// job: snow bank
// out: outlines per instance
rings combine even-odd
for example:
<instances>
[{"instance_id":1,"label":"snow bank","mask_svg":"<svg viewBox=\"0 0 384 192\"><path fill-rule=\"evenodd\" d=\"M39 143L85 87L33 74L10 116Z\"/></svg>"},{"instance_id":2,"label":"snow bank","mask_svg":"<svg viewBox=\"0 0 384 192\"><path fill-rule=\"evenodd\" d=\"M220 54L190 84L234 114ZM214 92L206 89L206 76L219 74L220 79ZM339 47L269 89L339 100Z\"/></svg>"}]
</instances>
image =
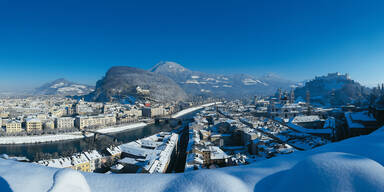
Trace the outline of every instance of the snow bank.
<instances>
[{"instance_id":1,"label":"snow bank","mask_svg":"<svg viewBox=\"0 0 384 192\"><path fill-rule=\"evenodd\" d=\"M77 192L89 192L91 191L83 175L76 171L68 169L63 169L58 171L57 171L54 176L54 182L52 188L48 191L53 192L60 192L64 191Z\"/></svg>"},{"instance_id":2,"label":"snow bank","mask_svg":"<svg viewBox=\"0 0 384 192\"><path fill-rule=\"evenodd\" d=\"M310 151L296 152L290 155L281 156L257 162L244 166L195 171L179 174L132 174L118 175L112 174L108 175L88 173L74 174L74 170L69 173L60 173L62 169L49 168L29 163L24 163L7 160L0 160L0 191L12 190L17 191L46 191L53 189L68 191L59 187L63 185L72 187L70 191L87 191L87 187L96 192L101 191L233 191L237 192L244 191L382 191L384 187L384 152L384 127L370 135L357 137L316 148Z\"/></svg>"},{"instance_id":3,"label":"snow bank","mask_svg":"<svg viewBox=\"0 0 384 192\"><path fill-rule=\"evenodd\" d=\"M255 189L262 191L285 191L292 188L299 191L370 191L380 191L384 189L384 167L375 161L361 156L346 153L334 152L329 152L327 153L322 153L308 157L298 163L293 167L286 171L279 172L268 177L258 185L262 187ZM305 178L305 182L301 179Z\"/></svg>"}]
</instances>

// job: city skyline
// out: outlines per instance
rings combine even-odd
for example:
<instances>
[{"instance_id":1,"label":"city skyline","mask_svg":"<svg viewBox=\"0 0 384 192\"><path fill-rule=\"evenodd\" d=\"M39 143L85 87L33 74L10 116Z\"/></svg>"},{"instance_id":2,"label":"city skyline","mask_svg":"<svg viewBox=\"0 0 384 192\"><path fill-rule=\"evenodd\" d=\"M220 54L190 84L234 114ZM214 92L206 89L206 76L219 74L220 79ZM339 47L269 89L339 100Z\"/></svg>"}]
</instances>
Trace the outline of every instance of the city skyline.
<instances>
[{"instance_id":1,"label":"city skyline","mask_svg":"<svg viewBox=\"0 0 384 192\"><path fill-rule=\"evenodd\" d=\"M267 73L276 73L284 78L296 81L306 80L332 72L349 73L352 78L368 86L374 86L384 81L380 71L384 69L382 52L384 48L384 15L381 11L384 3L377 1L368 1L363 4L356 1L341 1L309 2L301 1L283 2L245 1L207 2L199 1L191 3L179 2L118 2L111 4L100 2L68 2L63 3L44 1L5 1L0 3L0 16L5 19L0 21L2 28L0 32L0 63L2 67L0 74L0 90L32 89L42 84L62 77L72 81L93 85L101 78L111 66L129 66L148 69L160 61L176 61L188 69L210 73L244 73L257 76Z\"/></svg>"}]
</instances>

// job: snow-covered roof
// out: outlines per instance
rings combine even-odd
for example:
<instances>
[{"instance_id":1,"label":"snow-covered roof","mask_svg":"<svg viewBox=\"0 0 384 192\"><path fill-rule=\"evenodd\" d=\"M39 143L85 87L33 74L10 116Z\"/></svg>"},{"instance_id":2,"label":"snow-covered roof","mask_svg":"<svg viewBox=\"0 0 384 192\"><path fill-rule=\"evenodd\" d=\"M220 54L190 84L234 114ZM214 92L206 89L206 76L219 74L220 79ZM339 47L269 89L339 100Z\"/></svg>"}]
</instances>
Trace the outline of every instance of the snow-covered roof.
<instances>
[{"instance_id":1,"label":"snow-covered roof","mask_svg":"<svg viewBox=\"0 0 384 192\"><path fill-rule=\"evenodd\" d=\"M27 117L26 122L41 122L41 120L36 118L28 118Z\"/></svg>"},{"instance_id":2,"label":"snow-covered roof","mask_svg":"<svg viewBox=\"0 0 384 192\"><path fill-rule=\"evenodd\" d=\"M317 115L308 115L310 116L304 115L299 115L301 116L297 116L292 119L293 124L294 123L298 123L309 122L320 121L320 117Z\"/></svg>"},{"instance_id":3,"label":"snow-covered roof","mask_svg":"<svg viewBox=\"0 0 384 192\"><path fill-rule=\"evenodd\" d=\"M84 152L84 154L88 159L89 160L91 161L102 158L102 156L98 151L94 150L90 151Z\"/></svg>"},{"instance_id":4,"label":"snow-covered roof","mask_svg":"<svg viewBox=\"0 0 384 192\"><path fill-rule=\"evenodd\" d=\"M122 145L120 146L123 153L124 153L138 157L146 157L148 153L147 151L149 150L142 148L131 145Z\"/></svg>"},{"instance_id":5,"label":"snow-covered roof","mask_svg":"<svg viewBox=\"0 0 384 192\"><path fill-rule=\"evenodd\" d=\"M137 159L131 158L126 157L118 161L120 164L129 164L134 165L140 162L136 160Z\"/></svg>"},{"instance_id":6,"label":"snow-covered roof","mask_svg":"<svg viewBox=\"0 0 384 192\"><path fill-rule=\"evenodd\" d=\"M209 151L211 152L210 155L210 159L214 160L221 159L227 159L228 157L228 155L218 147L216 146L209 146Z\"/></svg>"},{"instance_id":7,"label":"snow-covered roof","mask_svg":"<svg viewBox=\"0 0 384 192\"><path fill-rule=\"evenodd\" d=\"M336 128L336 124L335 119L334 117L331 117L327 119L324 124L323 128Z\"/></svg>"},{"instance_id":8,"label":"snow-covered roof","mask_svg":"<svg viewBox=\"0 0 384 192\"><path fill-rule=\"evenodd\" d=\"M286 125L292 129L293 129L300 132L304 133L313 134L332 134L332 129L326 128L325 130L324 128L320 129L313 129L305 128L301 126L291 123L287 123Z\"/></svg>"},{"instance_id":9,"label":"snow-covered roof","mask_svg":"<svg viewBox=\"0 0 384 192\"><path fill-rule=\"evenodd\" d=\"M74 165L76 165L88 162L89 161L85 155L86 154L80 153L82 154L76 154L72 156L71 157L73 166Z\"/></svg>"},{"instance_id":10,"label":"snow-covered roof","mask_svg":"<svg viewBox=\"0 0 384 192\"><path fill-rule=\"evenodd\" d=\"M152 140L143 140L145 139L141 140L141 143L142 147L151 148L155 148L161 144L161 142L156 142Z\"/></svg>"},{"instance_id":11,"label":"snow-covered roof","mask_svg":"<svg viewBox=\"0 0 384 192\"><path fill-rule=\"evenodd\" d=\"M72 163L72 161L70 157L65 157L63 158L47 160L42 160L37 162L38 164L50 167L59 168L67 168L73 166Z\"/></svg>"},{"instance_id":12,"label":"snow-covered roof","mask_svg":"<svg viewBox=\"0 0 384 192\"><path fill-rule=\"evenodd\" d=\"M116 155L121 153L122 152L120 147L118 146L114 147L109 147L105 149L112 155Z\"/></svg>"},{"instance_id":13,"label":"snow-covered roof","mask_svg":"<svg viewBox=\"0 0 384 192\"><path fill-rule=\"evenodd\" d=\"M376 120L373 116L372 114L371 114L367 111L363 111L359 112L347 112L344 114L347 121L348 127L351 128L365 128L364 122L376 122Z\"/></svg>"},{"instance_id":14,"label":"snow-covered roof","mask_svg":"<svg viewBox=\"0 0 384 192\"><path fill-rule=\"evenodd\" d=\"M165 172L170 160L172 154L177 144L178 140L178 134L166 132L161 132L161 133L153 135L143 139L125 144L120 145L122 152L132 156L129 158L125 158L119 163L124 164L131 164L140 165L142 169L146 170L150 173L157 172L161 173ZM147 163L141 163L145 161Z\"/></svg>"},{"instance_id":15,"label":"snow-covered roof","mask_svg":"<svg viewBox=\"0 0 384 192\"><path fill-rule=\"evenodd\" d=\"M350 113L350 117L351 115L352 120L357 121L376 121L376 120L373 116L373 114L371 114L367 111L364 111L360 112Z\"/></svg>"},{"instance_id":16,"label":"snow-covered roof","mask_svg":"<svg viewBox=\"0 0 384 192\"><path fill-rule=\"evenodd\" d=\"M125 167L121 164L118 164L111 166L111 170L119 171L120 170L124 168Z\"/></svg>"}]
</instances>

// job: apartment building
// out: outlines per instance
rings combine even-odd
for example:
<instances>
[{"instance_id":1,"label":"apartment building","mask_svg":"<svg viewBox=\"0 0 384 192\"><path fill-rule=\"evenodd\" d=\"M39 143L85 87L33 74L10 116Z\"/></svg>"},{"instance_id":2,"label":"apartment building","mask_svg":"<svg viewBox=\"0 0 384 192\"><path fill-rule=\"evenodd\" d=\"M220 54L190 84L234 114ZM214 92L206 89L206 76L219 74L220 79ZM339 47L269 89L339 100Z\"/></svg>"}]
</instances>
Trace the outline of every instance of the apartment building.
<instances>
[{"instance_id":1,"label":"apartment building","mask_svg":"<svg viewBox=\"0 0 384 192\"><path fill-rule=\"evenodd\" d=\"M41 120L40 120L36 118L27 118L26 121L26 130L27 132L38 131L42 131L42 124Z\"/></svg>"},{"instance_id":2,"label":"apartment building","mask_svg":"<svg viewBox=\"0 0 384 192\"><path fill-rule=\"evenodd\" d=\"M74 128L75 126L75 118L69 117L63 117L59 118L56 118L55 121L55 127L58 129L67 129Z\"/></svg>"},{"instance_id":3,"label":"apartment building","mask_svg":"<svg viewBox=\"0 0 384 192\"><path fill-rule=\"evenodd\" d=\"M166 114L165 111L165 110L163 106L159 106L157 107L146 107L142 108L142 116L147 117L151 117L162 116Z\"/></svg>"},{"instance_id":4,"label":"apartment building","mask_svg":"<svg viewBox=\"0 0 384 192\"><path fill-rule=\"evenodd\" d=\"M75 126L80 129L82 129L92 127L98 127L111 125L115 125L116 123L116 118L114 114L109 114L107 115L88 116L80 116L76 117L75 122Z\"/></svg>"},{"instance_id":5,"label":"apartment building","mask_svg":"<svg viewBox=\"0 0 384 192\"><path fill-rule=\"evenodd\" d=\"M20 121L10 120L9 120L5 123L6 129L6 133L17 133L22 131L22 125Z\"/></svg>"}]
</instances>

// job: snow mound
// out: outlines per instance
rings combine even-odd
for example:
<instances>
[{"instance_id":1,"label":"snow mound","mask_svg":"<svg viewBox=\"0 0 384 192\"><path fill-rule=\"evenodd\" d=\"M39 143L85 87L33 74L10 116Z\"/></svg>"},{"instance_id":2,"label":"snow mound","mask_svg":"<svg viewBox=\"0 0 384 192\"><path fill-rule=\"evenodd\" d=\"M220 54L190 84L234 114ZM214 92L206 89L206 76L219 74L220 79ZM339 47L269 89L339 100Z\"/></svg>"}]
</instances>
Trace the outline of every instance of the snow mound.
<instances>
[{"instance_id":1,"label":"snow mound","mask_svg":"<svg viewBox=\"0 0 384 192\"><path fill-rule=\"evenodd\" d=\"M82 174L76 171L68 169L63 169L58 171L57 171L54 176L54 180L53 185L49 192L61 192L65 191L76 192L89 192L91 191L89 185L88 185L86 180Z\"/></svg>"},{"instance_id":2,"label":"snow mound","mask_svg":"<svg viewBox=\"0 0 384 192\"><path fill-rule=\"evenodd\" d=\"M173 180L171 185L163 191L194 192L209 192L213 191L228 192L235 191L239 192L244 191L249 191L248 186L240 179L226 172L222 171L214 170L215 171L209 170L210 171L192 172L186 173L183 175L179 175L178 179Z\"/></svg>"},{"instance_id":3,"label":"snow mound","mask_svg":"<svg viewBox=\"0 0 384 192\"><path fill-rule=\"evenodd\" d=\"M265 184L263 191L284 191L287 189L294 187L296 191L376 191L380 191L384 189L384 167L375 161L361 156L346 153L334 152L330 152L326 153L322 153L311 156L299 162L293 167L287 171L282 171L268 177L259 184ZM273 182L276 182L272 185L269 185Z\"/></svg>"}]
</instances>

